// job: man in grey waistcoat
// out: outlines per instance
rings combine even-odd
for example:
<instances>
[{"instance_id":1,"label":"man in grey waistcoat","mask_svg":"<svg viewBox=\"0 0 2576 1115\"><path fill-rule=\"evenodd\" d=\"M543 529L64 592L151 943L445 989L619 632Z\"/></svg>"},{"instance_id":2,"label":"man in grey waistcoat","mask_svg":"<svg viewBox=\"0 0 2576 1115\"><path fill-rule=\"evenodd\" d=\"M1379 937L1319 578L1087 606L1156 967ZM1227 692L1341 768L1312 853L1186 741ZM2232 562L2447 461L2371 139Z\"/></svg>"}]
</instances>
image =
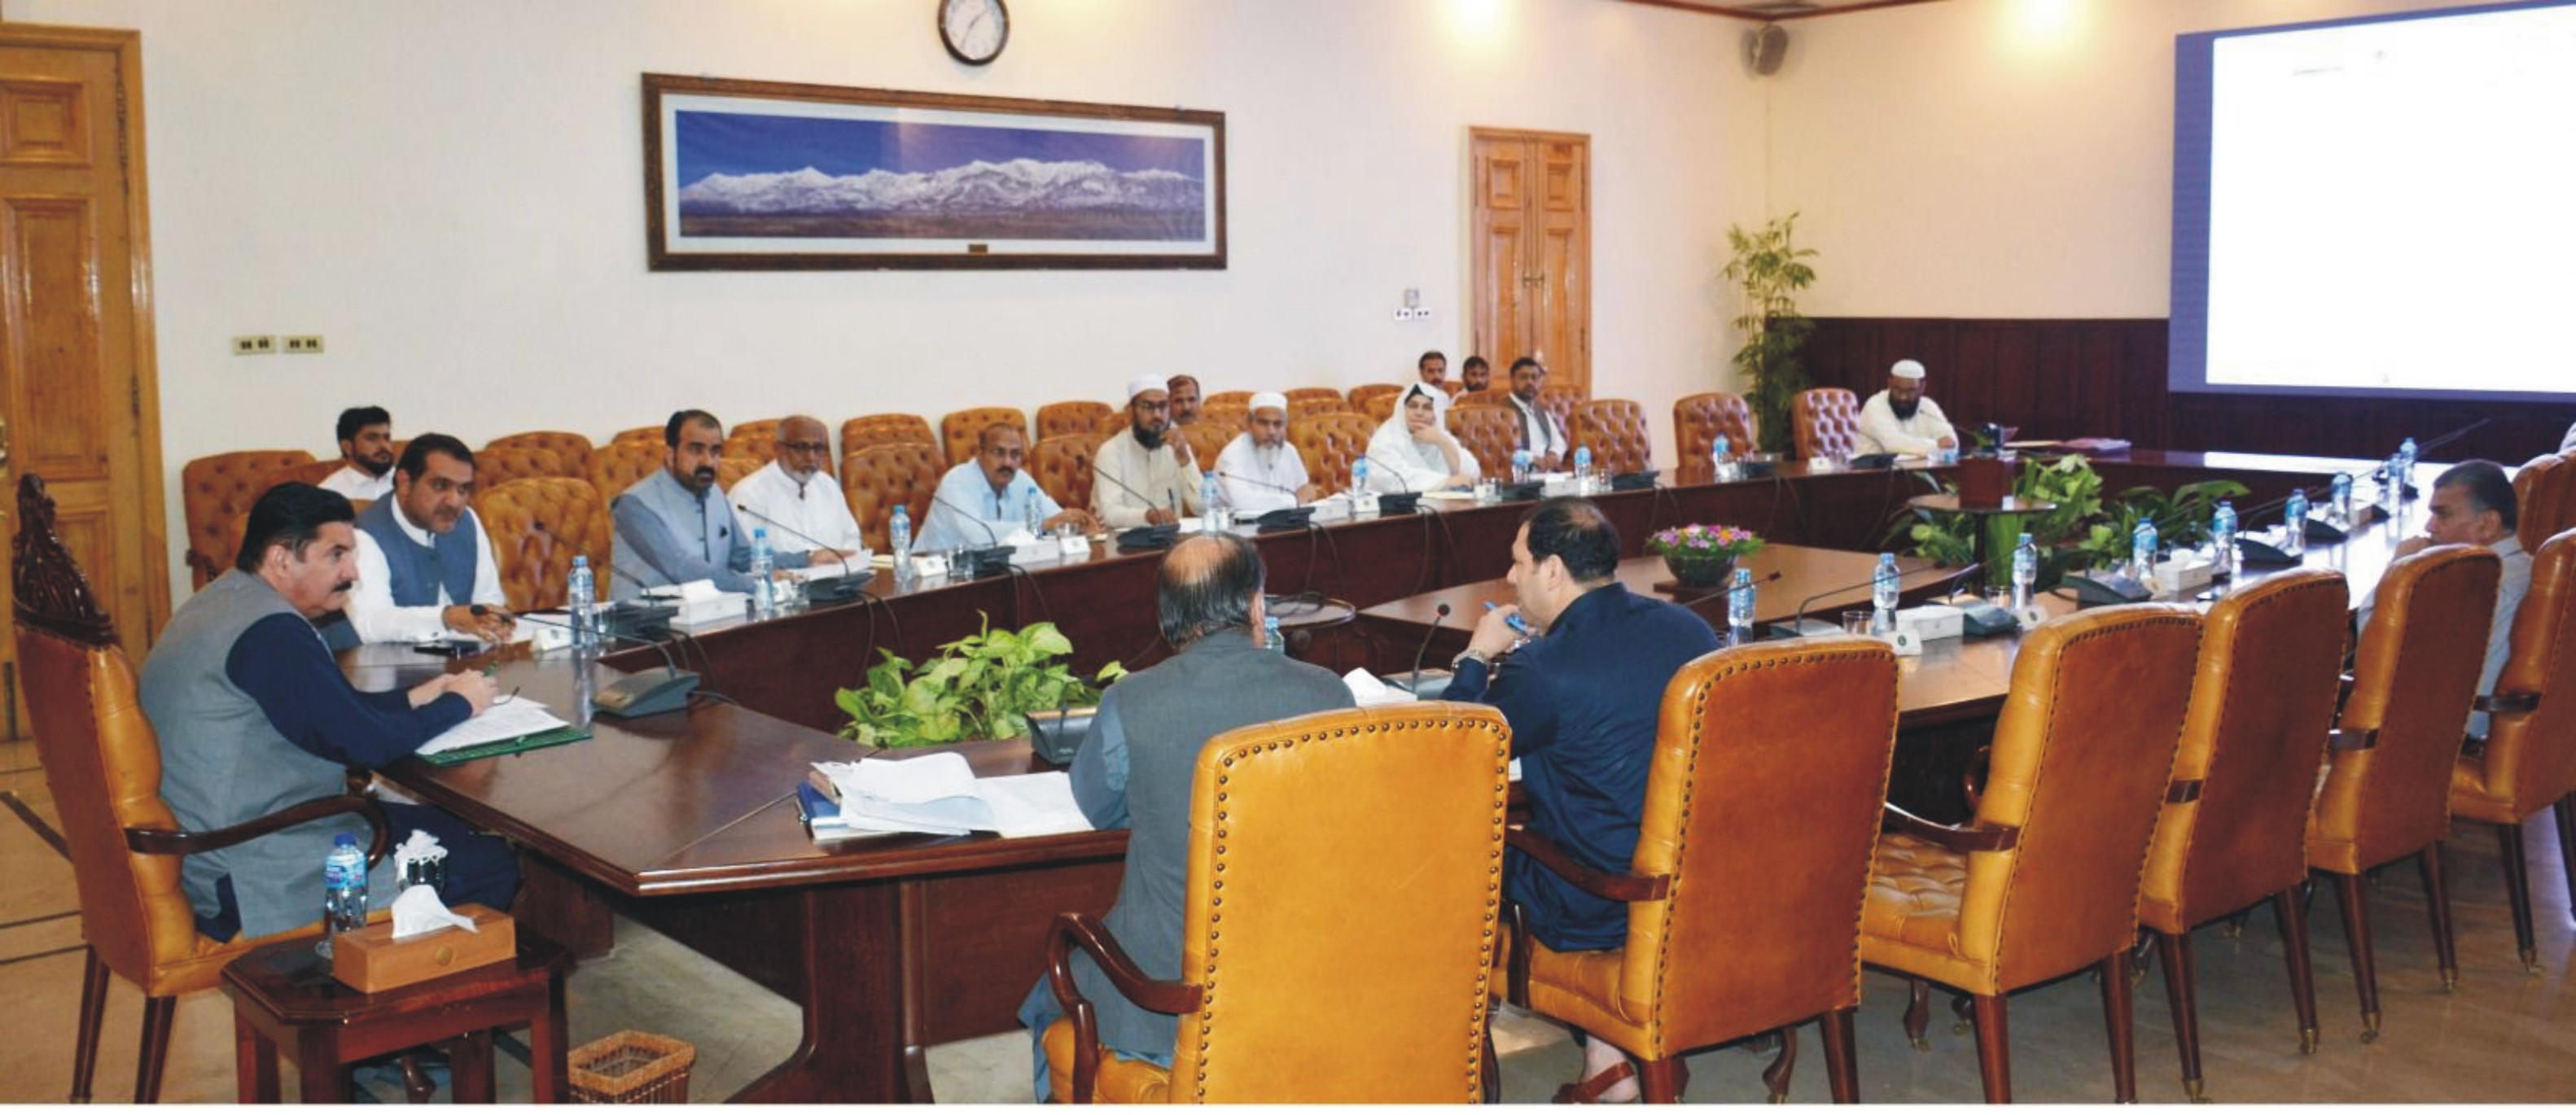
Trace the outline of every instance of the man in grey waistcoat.
<instances>
[{"instance_id":1,"label":"man in grey waistcoat","mask_svg":"<svg viewBox=\"0 0 2576 1115\"><path fill-rule=\"evenodd\" d=\"M750 592L751 539L737 522L730 503L716 486L724 439L721 422L701 409L675 412L665 425L666 469L632 485L614 501L615 544L611 597L616 600L634 599L643 589L707 580L725 592ZM803 568L809 560L805 552L778 552L779 539L772 539L774 569Z\"/></svg>"},{"instance_id":2,"label":"man in grey waistcoat","mask_svg":"<svg viewBox=\"0 0 2576 1115\"><path fill-rule=\"evenodd\" d=\"M1211 738L1235 728L1355 705L1347 686L1330 671L1269 652L1262 647L1265 569L1257 548L1238 535L1188 538L1165 556L1158 575L1157 600L1162 636L1177 652L1173 658L1123 678L1107 691L1071 769L1075 800L1096 828L1131 828L1120 893L1104 924L1149 978L1172 980L1179 975L1193 770L1199 753ZM1177 1038L1177 1016L1144 1010L1121 997L1086 956L1075 956L1076 983L1097 1009L1101 1041L1120 1056L1169 1066ZM1062 1010L1043 979L1025 1000L1018 1017L1032 1030L1036 1097L1043 1103L1050 1090L1042 1036Z\"/></svg>"},{"instance_id":3,"label":"man in grey waistcoat","mask_svg":"<svg viewBox=\"0 0 2576 1115\"><path fill-rule=\"evenodd\" d=\"M358 692L343 675L310 622L343 606L355 576L353 510L347 498L311 485L291 482L273 487L255 502L236 567L193 595L176 612L140 672L140 700L160 739L163 796L187 830L208 831L239 824L301 802L343 793L349 767L376 769L408 755L433 737L481 712L494 698L494 683L480 671L446 675L406 691ZM321 916L323 860L340 832L365 836L363 820L344 815L309 822L229 848L185 857L181 878L201 931L218 940L279 933L311 924ZM507 909L518 885L515 855L508 846L431 807L384 802L394 842L419 828L448 848L446 901ZM370 876L370 900L381 907L395 898L390 856Z\"/></svg>"},{"instance_id":4,"label":"man in grey waistcoat","mask_svg":"<svg viewBox=\"0 0 2576 1115\"><path fill-rule=\"evenodd\" d=\"M446 434L426 433L411 440L396 466L392 497L377 501L355 518L357 580L345 612L361 642L421 642L459 633L494 641L507 640L514 626L490 540L469 504L476 490L474 454L459 440Z\"/></svg>"}]
</instances>

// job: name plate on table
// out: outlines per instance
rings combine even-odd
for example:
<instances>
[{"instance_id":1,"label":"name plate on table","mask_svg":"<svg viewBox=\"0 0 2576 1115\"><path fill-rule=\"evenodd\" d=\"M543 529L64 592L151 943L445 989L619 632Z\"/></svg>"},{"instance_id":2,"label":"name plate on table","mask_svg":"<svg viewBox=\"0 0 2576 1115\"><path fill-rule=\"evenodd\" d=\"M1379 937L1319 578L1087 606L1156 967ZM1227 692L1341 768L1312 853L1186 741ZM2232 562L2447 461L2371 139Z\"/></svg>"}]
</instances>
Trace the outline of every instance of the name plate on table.
<instances>
[{"instance_id":1,"label":"name plate on table","mask_svg":"<svg viewBox=\"0 0 2576 1115\"><path fill-rule=\"evenodd\" d=\"M947 557L943 554L915 555L910 558L913 575L918 578L933 579L946 576L949 568Z\"/></svg>"}]
</instances>

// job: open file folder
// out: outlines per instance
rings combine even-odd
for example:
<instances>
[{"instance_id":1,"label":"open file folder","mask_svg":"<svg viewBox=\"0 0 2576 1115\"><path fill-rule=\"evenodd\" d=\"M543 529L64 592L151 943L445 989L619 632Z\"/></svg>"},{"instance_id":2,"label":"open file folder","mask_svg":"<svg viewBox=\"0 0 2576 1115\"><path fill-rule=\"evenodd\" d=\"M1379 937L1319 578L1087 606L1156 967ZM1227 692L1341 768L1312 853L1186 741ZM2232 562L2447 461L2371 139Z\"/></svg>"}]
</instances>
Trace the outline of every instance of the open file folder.
<instances>
[{"instance_id":1,"label":"open file folder","mask_svg":"<svg viewBox=\"0 0 2576 1115\"><path fill-rule=\"evenodd\" d=\"M1056 772L978 779L962 755L941 751L907 759L873 758L853 763L814 763L839 793L837 808L819 793L800 792L802 813L817 837L879 833L919 833L959 836L973 831L993 831L1009 838L1091 830L1092 826L1074 801L1068 774Z\"/></svg>"}]
</instances>

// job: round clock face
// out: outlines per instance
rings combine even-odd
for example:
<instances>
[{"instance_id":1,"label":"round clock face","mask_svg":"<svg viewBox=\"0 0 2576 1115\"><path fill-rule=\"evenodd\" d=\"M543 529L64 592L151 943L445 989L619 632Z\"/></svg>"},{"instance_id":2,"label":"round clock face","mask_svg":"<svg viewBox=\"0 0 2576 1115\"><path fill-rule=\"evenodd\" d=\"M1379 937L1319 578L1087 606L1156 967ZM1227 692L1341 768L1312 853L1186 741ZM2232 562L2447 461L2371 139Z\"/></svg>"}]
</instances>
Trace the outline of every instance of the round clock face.
<instances>
[{"instance_id":1,"label":"round clock face","mask_svg":"<svg viewBox=\"0 0 2576 1115\"><path fill-rule=\"evenodd\" d=\"M941 38L948 52L960 61L974 65L988 64L998 57L1006 45L1009 33L1009 16L1003 0L940 0L938 15Z\"/></svg>"}]
</instances>

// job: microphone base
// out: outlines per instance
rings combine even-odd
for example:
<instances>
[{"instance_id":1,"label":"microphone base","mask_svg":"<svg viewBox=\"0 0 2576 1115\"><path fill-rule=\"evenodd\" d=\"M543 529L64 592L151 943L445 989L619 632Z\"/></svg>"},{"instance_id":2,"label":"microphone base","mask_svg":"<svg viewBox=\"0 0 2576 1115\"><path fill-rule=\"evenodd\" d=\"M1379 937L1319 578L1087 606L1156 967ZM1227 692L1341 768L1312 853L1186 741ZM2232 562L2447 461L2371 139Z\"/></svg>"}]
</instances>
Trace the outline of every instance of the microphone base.
<instances>
[{"instance_id":1,"label":"microphone base","mask_svg":"<svg viewBox=\"0 0 2576 1115\"><path fill-rule=\"evenodd\" d=\"M1445 668L1419 670L1418 680L1414 671L1381 676L1380 680L1389 687L1398 691L1410 693L1414 698L1422 700L1434 700L1439 698L1453 679L1453 672Z\"/></svg>"},{"instance_id":2,"label":"microphone base","mask_svg":"<svg viewBox=\"0 0 2576 1115\"><path fill-rule=\"evenodd\" d=\"M2063 586L2075 591L2078 607L2086 607L2144 602L2151 598L2152 591L2134 579L2118 574L2107 573L2096 576L2069 576L2064 579Z\"/></svg>"},{"instance_id":3,"label":"microphone base","mask_svg":"<svg viewBox=\"0 0 2576 1115\"><path fill-rule=\"evenodd\" d=\"M810 581L804 586L807 600L815 604L846 602L860 597L869 579L854 573L838 577L822 578Z\"/></svg>"},{"instance_id":4,"label":"microphone base","mask_svg":"<svg viewBox=\"0 0 2576 1115\"><path fill-rule=\"evenodd\" d=\"M677 607L629 601L606 606L599 611L598 616L603 631L613 636L649 641L658 641L671 637L671 622L678 614Z\"/></svg>"},{"instance_id":5,"label":"microphone base","mask_svg":"<svg viewBox=\"0 0 2576 1115\"><path fill-rule=\"evenodd\" d=\"M1412 514L1418 510L1421 494L1412 492L1404 493L1380 493L1377 498L1377 511L1382 516Z\"/></svg>"},{"instance_id":6,"label":"microphone base","mask_svg":"<svg viewBox=\"0 0 2576 1115\"><path fill-rule=\"evenodd\" d=\"M629 719L685 710L701 679L697 673L661 668L637 672L599 690L591 702L597 714Z\"/></svg>"},{"instance_id":7,"label":"microphone base","mask_svg":"<svg viewBox=\"0 0 2576 1115\"><path fill-rule=\"evenodd\" d=\"M1790 639L1837 634L1841 633L1841 628L1832 622L1806 616L1792 623L1775 622L1771 627L1771 639Z\"/></svg>"}]
</instances>

